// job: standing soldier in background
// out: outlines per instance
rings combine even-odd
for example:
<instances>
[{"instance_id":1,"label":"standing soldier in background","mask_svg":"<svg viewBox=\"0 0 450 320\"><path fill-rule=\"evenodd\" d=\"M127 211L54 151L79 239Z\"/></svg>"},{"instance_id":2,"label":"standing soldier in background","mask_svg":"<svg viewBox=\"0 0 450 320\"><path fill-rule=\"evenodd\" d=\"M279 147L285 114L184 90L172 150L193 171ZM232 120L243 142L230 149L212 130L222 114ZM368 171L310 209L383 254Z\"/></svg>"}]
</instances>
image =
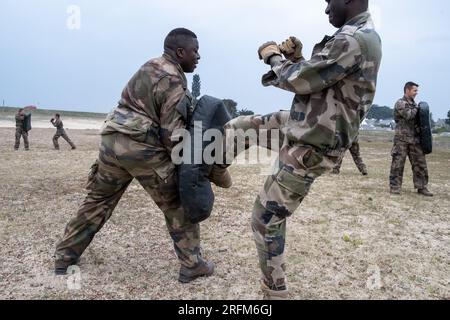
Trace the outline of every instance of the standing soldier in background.
<instances>
[{"instance_id":1,"label":"standing soldier in background","mask_svg":"<svg viewBox=\"0 0 450 320\"><path fill-rule=\"evenodd\" d=\"M358 136L353 143L349 150L351 154L355 164L363 176L367 176L368 174L367 167L363 161L362 157L361 157L359 140ZM335 174L340 174L340 171L343 161L344 158L341 158L338 162L334 168L332 173Z\"/></svg>"},{"instance_id":2,"label":"standing soldier in background","mask_svg":"<svg viewBox=\"0 0 450 320\"><path fill-rule=\"evenodd\" d=\"M434 195L428 190L428 172L426 159L420 143L420 129L418 123L419 106L416 104L415 99L418 93L419 85L413 82L409 82L405 84L403 97L396 102L394 113L394 118L396 125L394 143L392 151L392 163L390 177L390 190L391 194L400 195L402 186L404 170L406 159L408 157L412 166L414 185L420 195L431 197Z\"/></svg>"},{"instance_id":3,"label":"standing soldier in background","mask_svg":"<svg viewBox=\"0 0 450 320\"><path fill-rule=\"evenodd\" d=\"M51 124L52 122L53 126L57 128L57 131L53 138L53 142L55 150L59 150L59 147L58 140L61 136L71 147L73 151L77 148L76 147L66 133L65 129L64 129L62 120L60 118L60 114L56 113L55 118L51 119Z\"/></svg>"},{"instance_id":4,"label":"standing soldier in background","mask_svg":"<svg viewBox=\"0 0 450 320\"><path fill-rule=\"evenodd\" d=\"M262 275L262 289L266 299L287 299L288 293L285 276L286 267L284 255L286 239L286 220L294 213L308 193L313 182L324 173L333 169L336 163L351 146L358 134L361 121L370 109L375 95L378 72L381 60L381 40L374 28L368 8L368 0L327 0L328 4L326 12L332 25L340 29L331 37L327 37L314 48L312 57L308 62L303 58L301 42L292 36L279 47L275 42L269 42L261 46L259 50L260 58L273 69L263 77L263 84L267 86L272 85L296 94L293 103L288 124L282 129L286 139L281 149L277 173L267 179L264 188L257 198L253 209L252 224ZM288 59L283 60L281 53Z\"/></svg>"},{"instance_id":5,"label":"standing soldier in background","mask_svg":"<svg viewBox=\"0 0 450 320\"><path fill-rule=\"evenodd\" d=\"M27 112L37 108L34 106L28 106L24 108L20 108L15 116L16 126L15 140L15 144L14 149L18 152L20 145L20 140L22 136L24 143L25 151L29 151L29 145L28 132L31 128L31 118L30 120L31 114Z\"/></svg>"},{"instance_id":6,"label":"standing soldier in background","mask_svg":"<svg viewBox=\"0 0 450 320\"><path fill-rule=\"evenodd\" d=\"M184 117L192 107L193 99L187 87L186 73L191 73L195 70L200 58L197 36L189 30L181 28L170 32L164 41L164 55L143 65L129 82L123 91L119 104L109 115L102 131L102 139L98 161L92 166L88 186L89 192L75 217L67 226L64 237L57 246L55 268L56 274L65 274L69 266L76 263L96 234L110 218L116 206L129 185L136 178L164 213L167 227L180 263L179 282L186 283L199 277L213 275L215 265L202 257L200 242L200 226L189 221L181 205L178 189L176 168L171 158L175 129L185 129L187 121Z\"/></svg>"}]
</instances>

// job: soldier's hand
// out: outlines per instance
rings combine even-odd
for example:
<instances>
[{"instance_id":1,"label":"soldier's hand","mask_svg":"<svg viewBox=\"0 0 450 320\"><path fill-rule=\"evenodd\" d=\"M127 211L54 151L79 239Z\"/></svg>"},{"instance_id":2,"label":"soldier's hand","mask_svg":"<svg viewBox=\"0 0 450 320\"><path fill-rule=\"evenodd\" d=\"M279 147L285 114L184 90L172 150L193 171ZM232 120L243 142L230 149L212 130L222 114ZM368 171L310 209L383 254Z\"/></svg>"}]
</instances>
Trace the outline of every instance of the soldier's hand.
<instances>
[{"instance_id":1,"label":"soldier's hand","mask_svg":"<svg viewBox=\"0 0 450 320\"><path fill-rule=\"evenodd\" d=\"M259 58L265 62L266 64L270 64L270 60L273 56L277 55L281 56L281 52L276 42L270 41L272 42L267 42L260 46L258 50Z\"/></svg>"},{"instance_id":2,"label":"soldier's hand","mask_svg":"<svg viewBox=\"0 0 450 320\"><path fill-rule=\"evenodd\" d=\"M285 57L287 59L293 62L297 62L301 59L303 58L303 52L302 54L303 44L298 38L291 36L279 45L279 48L282 53Z\"/></svg>"}]
</instances>

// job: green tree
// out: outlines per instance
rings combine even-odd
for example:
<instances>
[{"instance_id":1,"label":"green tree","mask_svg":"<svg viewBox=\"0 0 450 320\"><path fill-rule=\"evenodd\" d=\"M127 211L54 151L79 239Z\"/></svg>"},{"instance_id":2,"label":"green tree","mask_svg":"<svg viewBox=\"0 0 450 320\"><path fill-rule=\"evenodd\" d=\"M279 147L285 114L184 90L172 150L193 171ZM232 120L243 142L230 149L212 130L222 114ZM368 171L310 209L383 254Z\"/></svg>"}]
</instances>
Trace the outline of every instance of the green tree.
<instances>
[{"instance_id":1,"label":"green tree","mask_svg":"<svg viewBox=\"0 0 450 320\"><path fill-rule=\"evenodd\" d=\"M242 109L238 111L237 112L239 116L250 116L255 114L254 112L245 108L243 109Z\"/></svg>"},{"instance_id":2,"label":"green tree","mask_svg":"<svg viewBox=\"0 0 450 320\"><path fill-rule=\"evenodd\" d=\"M433 114L431 112L430 114L430 118L431 128L434 128L436 125L436 123L433 118Z\"/></svg>"},{"instance_id":3,"label":"green tree","mask_svg":"<svg viewBox=\"0 0 450 320\"><path fill-rule=\"evenodd\" d=\"M201 83L200 76L197 74L196 73L193 77L192 90L192 95L196 98L200 97L201 93Z\"/></svg>"},{"instance_id":4,"label":"green tree","mask_svg":"<svg viewBox=\"0 0 450 320\"><path fill-rule=\"evenodd\" d=\"M369 119L384 120L393 119L394 115L394 111L391 107L383 106L373 105L368 114L367 117Z\"/></svg>"},{"instance_id":5,"label":"green tree","mask_svg":"<svg viewBox=\"0 0 450 320\"><path fill-rule=\"evenodd\" d=\"M447 114L446 124L449 125L450 125L450 109Z\"/></svg>"}]
</instances>

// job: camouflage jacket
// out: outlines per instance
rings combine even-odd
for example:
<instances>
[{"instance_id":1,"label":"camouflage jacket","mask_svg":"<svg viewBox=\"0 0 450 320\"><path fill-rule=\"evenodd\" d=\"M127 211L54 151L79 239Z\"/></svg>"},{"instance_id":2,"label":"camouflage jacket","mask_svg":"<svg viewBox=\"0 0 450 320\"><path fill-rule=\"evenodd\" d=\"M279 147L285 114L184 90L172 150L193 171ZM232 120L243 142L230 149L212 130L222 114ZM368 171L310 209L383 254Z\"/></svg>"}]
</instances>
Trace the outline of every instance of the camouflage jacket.
<instances>
[{"instance_id":1,"label":"camouflage jacket","mask_svg":"<svg viewBox=\"0 0 450 320\"><path fill-rule=\"evenodd\" d=\"M323 41L314 47L312 57L309 61L303 60L296 63L285 61L263 77L263 85L267 86L271 85L296 93L293 103L288 124L283 130L290 144L305 145L310 145L326 153L333 154L349 148L359 131L359 125L371 107L375 96L377 77L382 55L381 40L374 28L370 14L366 11L350 20L331 37L326 36Z\"/></svg>"},{"instance_id":2,"label":"camouflage jacket","mask_svg":"<svg viewBox=\"0 0 450 320\"><path fill-rule=\"evenodd\" d=\"M405 96L398 100L395 106L394 113L394 119L396 123L396 130L395 141L403 141L409 143L419 143L420 141L419 135L420 133L417 119L419 110L418 106L413 99L411 99Z\"/></svg>"},{"instance_id":3,"label":"camouflage jacket","mask_svg":"<svg viewBox=\"0 0 450 320\"><path fill-rule=\"evenodd\" d=\"M177 129L186 128L183 110L192 104L192 97L187 88L187 81L181 66L165 53L162 57L151 60L144 64L131 79L123 91L119 105L109 114L101 131L103 135L118 132L128 135L135 140L148 143L158 150L167 150L169 153L173 146L171 139L173 131Z\"/></svg>"},{"instance_id":4,"label":"camouflage jacket","mask_svg":"<svg viewBox=\"0 0 450 320\"><path fill-rule=\"evenodd\" d=\"M57 119L53 121L52 122L53 126L57 128L57 133L64 133L65 130L64 129L63 123L61 119Z\"/></svg>"},{"instance_id":5,"label":"camouflage jacket","mask_svg":"<svg viewBox=\"0 0 450 320\"><path fill-rule=\"evenodd\" d=\"M16 129L23 129L25 117L25 115L21 114L16 114L15 117L16 125Z\"/></svg>"}]
</instances>

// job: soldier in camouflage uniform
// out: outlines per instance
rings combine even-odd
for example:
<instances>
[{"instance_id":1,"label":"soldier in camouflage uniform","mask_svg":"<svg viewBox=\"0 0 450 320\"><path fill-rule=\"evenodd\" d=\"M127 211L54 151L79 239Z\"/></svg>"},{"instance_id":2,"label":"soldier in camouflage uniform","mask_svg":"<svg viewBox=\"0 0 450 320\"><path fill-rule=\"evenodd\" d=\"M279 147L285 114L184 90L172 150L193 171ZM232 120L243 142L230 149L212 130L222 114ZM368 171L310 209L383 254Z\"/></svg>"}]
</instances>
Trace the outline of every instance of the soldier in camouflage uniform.
<instances>
[{"instance_id":1,"label":"soldier in camouflage uniform","mask_svg":"<svg viewBox=\"0 0 450 320\"><path fill-rule=\"evenodd\" d=\"M24 109L19 109L16 115L15 114L16 127L15 140L15 144L14 148L16 151L19 150L21 137L23 138L24 142L25 150L29 152L29 147L28 132L24 130L24 123L26 115L25 114Z\"/></svg>"},{"instance_id":2,"label":"soldier in camouflage uniform","mask_svg":"<svg viewBox=\"0 0 450 320\"><path fill-rule=\"evenodd\" d=\"M344 1L340 0L329 0L326 12L329 16L330 23L340 29L331 37L325 37L322 42L315 46L312 57L309 61L305 60L301 52L302 46L298 39L291 37L279 46L272 41L260 46L259 57L272 67L271 71L263 77L263 84L267 86L271 85L295 93L289 120L282 130L285 137L283 146L280 152L278 172L268 179L253 208L252 225L262 273L262 287L265 297L269 299L286 299L288 294L285 278L286 265L284 255L286 236L286 219L294 213L308 193L313 182L324 173L332 170L345 151L349 149L357 136L362 118L370 110L375 94L377 77L381 59L381 40L375 30L369 13L367 0ZM282 60L281 52L288 59Z\"/></svg>"},{"instance_id":3,"label":"soldier in camouflage uniform","mask_svg":"<svg viewBox=\"0 0 450 320\"><path fill-rule=\"evenodd\" d=\"M360 150L360 146L358 136L352 144L349 150L356 165L358 169L361 173L362 175L367 176L368 174L367 168L361 156ZM336 165L333 170L333 174L338 174L340 173L341 165L342 167L343 158L341 158Z\"/></svg>"},{"instance_id":4,"label":"soldier in camouflage uniform","mask_svg":"<svg viewBox=\"0 0 450 320\"><path fill-rule=\"evenodd\" d=\"M179 281L184 283L189 282L201 276L211 276L214 271L214 263L206 262L202 257L200 243L200 229L198 224L193 224L188 221L180 204L177 182L177 175L175 166L171 160L171 151L173 147L173 131L185 128L182 108L192 107L192 98L187 88L187 82L184 72L190 73L194 71L200 57L198 53L198 43L196 35L189 30L180 28L170 32L165 41L165 52L162 57L151 60L142 66L125 88L118 106L110 113L101 132L102 138L99 157L96 163L92 166L88 186L89 193L80 208L76 216L67 226L63 240L56 247L56 274L64 274L69 266L76 263L96 234L108 220L123 194L135 177L164 213L167 226L181 265L179 276Z\"/></svg>"},{"instance_id":5,"label":"soldier in camouflage uniform","mask_svg":"<svg viewBox=\"0 0 450 320\"><path fill-rule=\"evenodd\" d=\"M426 159L420 143L420 130L417 117L420 109L414 100L418 93L418 84L409 81L405 86L404 90L405 96L396 102L394 113L394 118L396 122L396 130L394 141L394 146L392 150L392 164L390 176L390 186L392 194L400 194L402 186L405 163L408 156L412 166L414 178L414 185L419 194L429 197L434 196L428 189L428 172Z\"/></svg>"},{"instance_id":6,"label":"soldier in camouflage uniform","mask_svg":"<svg viewBox=\"0 0 450 320\"><path fill-rule=\"evenodd\" d=\"M51 124L52 122L53 126L57 128L57 131L53 138L53 142L55 150L59 150L59 145L58 140L61 136L71 147L73 151L74 150L77 149L75 145L68 136L64 128L63 123L60 117L60 114L55 114L55 118L51 119Z\"/></svg>"}]
</instances>

